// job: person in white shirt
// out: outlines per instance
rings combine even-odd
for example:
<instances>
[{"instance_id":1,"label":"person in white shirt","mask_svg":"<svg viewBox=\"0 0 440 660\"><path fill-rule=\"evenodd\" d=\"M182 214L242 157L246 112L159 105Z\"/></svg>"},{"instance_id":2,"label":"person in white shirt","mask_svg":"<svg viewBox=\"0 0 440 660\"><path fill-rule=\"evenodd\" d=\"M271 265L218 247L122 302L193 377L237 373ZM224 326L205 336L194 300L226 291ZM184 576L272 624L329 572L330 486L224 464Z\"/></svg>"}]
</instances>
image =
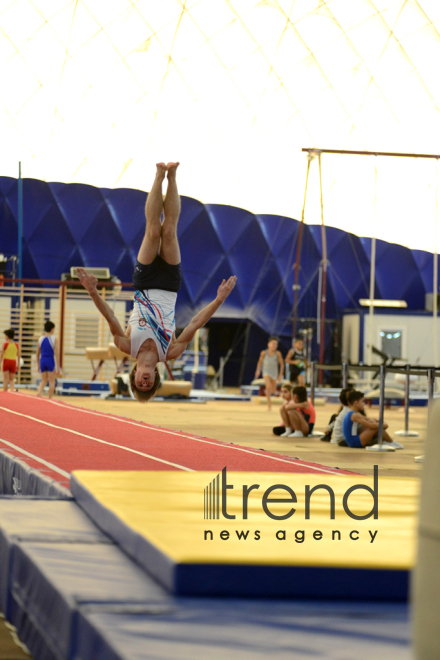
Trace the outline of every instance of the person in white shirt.
<instances>
[{"instance_id":1,"label":"person in white shirt","mask_svg":"<svg viewBox=\"0 0 440 660\"><path fill-rule=\"evenodd\" d=\"M343 429L343 422L346 415L350 410L348 405L347 396L349 392L354 389L350 387L341 390L339 397L339 399L342 405L342 409L339 413L334 423L332 436L330 442L333 444L338 444L344 446L346 446L345 438L344 437L342 427Z\"/></svg>"}]
</instances>

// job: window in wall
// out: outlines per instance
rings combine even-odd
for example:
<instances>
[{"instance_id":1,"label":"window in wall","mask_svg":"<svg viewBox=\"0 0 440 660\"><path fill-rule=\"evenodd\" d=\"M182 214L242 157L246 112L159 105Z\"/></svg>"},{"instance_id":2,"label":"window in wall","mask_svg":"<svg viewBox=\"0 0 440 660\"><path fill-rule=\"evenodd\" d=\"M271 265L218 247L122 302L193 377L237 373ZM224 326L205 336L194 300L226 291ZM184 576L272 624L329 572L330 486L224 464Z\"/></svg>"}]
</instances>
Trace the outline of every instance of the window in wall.
<instances>
[{"instance_id":1,"label":"window in wall","mask_svg":"<svg viewBox=\"0 0 440 660\"><path fill-rule=\"evenodd\" d=\"M402 330L380 330L381 344L381 351L392 357L398 358L402 357Z\"/></svg>"},{"instance_id":2,"label":"window in wall","mask_svg":"<svg viewBox=\"0 0 440 660\"><path fill-rule=\"evenodd\" d=\"M74 346L76 350L83 349L89 346L99 346L99 318L95 317L76 315Z\"/></svg>"}]
</instances>

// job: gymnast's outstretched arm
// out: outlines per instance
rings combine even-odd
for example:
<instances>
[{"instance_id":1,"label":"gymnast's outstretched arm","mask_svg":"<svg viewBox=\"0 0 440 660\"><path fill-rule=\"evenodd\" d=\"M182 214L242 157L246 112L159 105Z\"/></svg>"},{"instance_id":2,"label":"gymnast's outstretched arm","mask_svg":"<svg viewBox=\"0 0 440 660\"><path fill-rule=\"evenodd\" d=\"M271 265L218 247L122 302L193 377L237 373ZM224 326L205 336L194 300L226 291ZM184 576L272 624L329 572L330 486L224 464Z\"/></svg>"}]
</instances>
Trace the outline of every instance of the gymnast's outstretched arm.
<instances>
[{"instance_id":1,"label":"gymnast's outstretched arm","mask_svg":"<svg viewBox=\"0 0 440 660\"><path fill-rule=\"evenodd\" d=\"M130 341L126 336L119 322L110 306L105 302L99 294L97 288L97 280L95 276L90 274L83 268L77 268L78 276L80 281L88 292L98 310L106 320L108 324L116 345L122 350L126 349L125 343L128 343L128 353L130 348ZM120 345L124 341L124 347Z\"/></svg>"},{"instance_id":2,"label":"gymnast's outstretched arm","mask_svg":"<svg viewBox=\"0 0 440 660\"><path fill-rule=\"evenodd\" d=\"M203 327L227 298L235 286L237 277L232 275L227 281L223 280L222 284L219 286L216 298L194 316L186 328L182 332L177 339L174 339L170 345L167 354L167 359L174 359L180 356L183 352L188 344L194 336L197 330Z\"/></svg>"}]
</instances>

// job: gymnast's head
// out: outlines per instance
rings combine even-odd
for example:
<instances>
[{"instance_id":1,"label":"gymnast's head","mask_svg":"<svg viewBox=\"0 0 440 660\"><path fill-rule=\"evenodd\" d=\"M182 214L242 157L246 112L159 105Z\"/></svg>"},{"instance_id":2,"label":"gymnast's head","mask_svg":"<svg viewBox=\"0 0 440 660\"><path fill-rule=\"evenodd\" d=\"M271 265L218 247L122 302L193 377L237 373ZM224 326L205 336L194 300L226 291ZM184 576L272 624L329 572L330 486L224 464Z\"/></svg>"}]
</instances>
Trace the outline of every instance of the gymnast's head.
<instances>
[{"instance_id":1,"label":"gymnast's head","mask_svg":"<svg viewBox=\"0 0 440 660\"><path fill-rule=\"evenodd\" d=\"M141 366L136 362L131 369L129 377L130 385L131 390L134 396L139 402L144 403L152 399L160 385L160 377L157 368Z\"/></svg>"}]
</instances>

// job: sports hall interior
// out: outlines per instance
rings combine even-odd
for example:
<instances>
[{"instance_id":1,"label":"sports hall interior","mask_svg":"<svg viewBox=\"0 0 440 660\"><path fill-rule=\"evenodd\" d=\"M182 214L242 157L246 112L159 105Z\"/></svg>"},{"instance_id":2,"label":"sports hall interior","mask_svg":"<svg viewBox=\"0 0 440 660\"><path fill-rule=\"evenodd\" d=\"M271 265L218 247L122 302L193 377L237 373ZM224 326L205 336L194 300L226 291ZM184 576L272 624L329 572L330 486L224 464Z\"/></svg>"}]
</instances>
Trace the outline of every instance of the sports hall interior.
<instances>
[{"instance_id":1,"label":"sports hall interior","mask_svg":"<svg viewBox=\"0 0 440 660\"><path fill-rule=\"evenodd\" d=\"M0 318L3 362L0 389L0 660L191 660L195 658L365 660L372 658L431 660L439 659L440 501L438 270L439 132L438 85L432 71L440 38L440 12L427 0L266 2L165 0L161 3L13 0L0 7L7 93L1 104L5 135L0 161ZM158 162L177 161L181 209L177 227L183 277L175 308L176 337L215 299L222 281L237 276L235 288L178 358L158 364L161 384L148 403L136 401L129 379L137 360L117 348L111 328L79 280L77 267L95 276L99 295L125 331L134 308L133 270L146 229L146 204ZM365 402L363 413L378 429L368 447L337 444L334 423L342 408L340 395L348 389ZM315 416L308 436L287 426L281 413L302 387ZM269 395L262 363L274 338L282 364ZM42 382L41 347L51 345L54 354L53 381ZM285 361L300 340L298 370Z\"/></svg>"}]
</instances>

